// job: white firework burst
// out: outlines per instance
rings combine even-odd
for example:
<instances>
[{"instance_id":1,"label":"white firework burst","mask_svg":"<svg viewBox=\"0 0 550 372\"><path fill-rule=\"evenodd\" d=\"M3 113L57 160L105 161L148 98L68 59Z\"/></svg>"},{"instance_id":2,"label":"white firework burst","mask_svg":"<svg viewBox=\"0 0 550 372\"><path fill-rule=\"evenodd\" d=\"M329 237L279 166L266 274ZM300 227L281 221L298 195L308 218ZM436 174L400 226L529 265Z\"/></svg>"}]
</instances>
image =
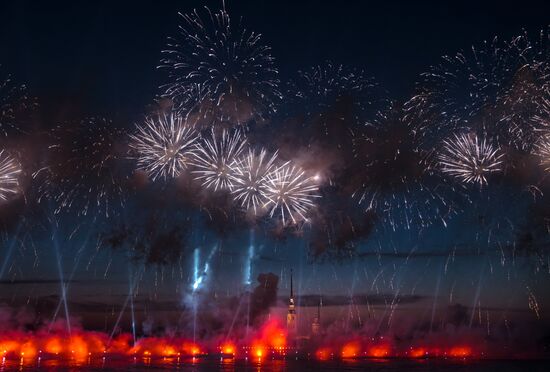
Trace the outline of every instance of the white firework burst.
<instances>
[{"instance_id":1,"label":"white firework burst","mask_svg":"<svg viewBox=\"0 0 550 372\"><path fill-rule=\"evenodd\" d=\"M203 15L198 10L188 14L180 14L182 20L178 35L169 39L166 49L162 51L163 57L158 68L167 72L169 82L163 86L165 96L171 98L176 109L188 112L200 112L204 118L217 122L226 121L233 123L245 123L250 120L274 112L280 99L278 71L275 65L270 48L262 42L261 35L247 30L238 23L232 23L229 14L223 9L214 13L206 7Z\"/></svg>"},{"instance_id":2,"label":"white firework burst","mask_svg":"<svg viewBox=\"0 0 550 372\"><path fill-rule=\"evenodd\" d=\"M550 135L546 135L541 138L541 139L536 145L536 149L535 154L539 157L540 161L540 165L544 167L545 171L550 171Z\"/></svg>"},{"instance_id":3,"label":"white firework burst","mask_svg":"<svg viewBox=\"0 0 550 372\"><path fill-rule=\"evenodd\" d=\"M301 221L307 221L307 214L311 208L315 206L315 199L319 197L318 192L318 185L314 182L314 178L307 176L303 170L288 162L269 173L267 180L266 191L267 201L264 206L269 209L269 216L273 217L278 215L284 225L290 223L295 224Z\"/></svg>"},{"instance_id":4,"label":"white firework burst","mask_svg":"<svg viewBox=\"0 0 550 372\"><path fill-rule=\"evenodd\" d=\"M169 113L147 118L142 126L138 126L137 133L131 136L131 140L130 147L136 151L138 168L144 171L154 180L161 178L167 179L178 177L191 163L196 152L199 136L193 125L187 122L187 120L173 113Z\"/></svg>"},{"instance_id":5,"label":"white firework burst","mask_svg":"<svg viewBox=\"0 0 550 372\"><path fill-rule=\"evenodd\" d=\"M193 172L197 181L201 182L204 187L215 190L231 190L234 186L237 163L237 160L245 148L246 144L246 140L239 130L232 131L222 130L220 135L216 133L215 129L212 129L210 135L198 146L195 155L194 165L196 169Z\"/></svg>"},{"instance_id":6,"label":"white firework burst","mask_svg":"<svg viewBox=\"0 0 550 372\"><path fill-rule=\"evenodd\" d=\"M493 146L484 138L480 138L474 134L462 134L460 135L455 135L451 138L443 141L443 149L438 156L438 162L442 172L460 180L465 183L476 183L482 186L487 184L487 177L491 174L502 171L503 159L504 155L499 148Z\"/></svg>"},{"instance_id":7,"label":"white firework burst","mask_svg":"<svg viewBox=\"0 0 550 372\"><path fill-rule=\"evenodd\" d=\"M277 158L277 152L270 156L264 148L259 151L249 150L237 163L235 167L234 184L232 191L234 197L241 207L247 210L251 210L256 215L266 202L267 183L269 174L275 169L275 162Z\"/></svg>"},{"instance_id":8,"label":"white firework burst","mask_svg":"<svg viewBox=\"0 0 550 372\"><path fill-rule=\"evenodd\" d=\"M5 151L0 149L0 201L4 202L8 200L19 193L20 187L19 178L22 172L19 162Z\"/></svg>"}]
</instances>

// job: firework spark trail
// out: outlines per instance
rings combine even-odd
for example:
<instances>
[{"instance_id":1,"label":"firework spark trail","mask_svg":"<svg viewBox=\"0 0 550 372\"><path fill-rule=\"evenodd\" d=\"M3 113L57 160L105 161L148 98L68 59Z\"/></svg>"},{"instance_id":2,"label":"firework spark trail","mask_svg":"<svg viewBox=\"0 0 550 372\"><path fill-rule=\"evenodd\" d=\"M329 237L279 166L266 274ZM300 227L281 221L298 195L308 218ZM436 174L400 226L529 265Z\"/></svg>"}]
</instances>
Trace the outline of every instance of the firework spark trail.
<instances>
[{"instance_id":1,"label":"firework spark trail","mask_svg":"<svg viewBox=\"0 0 550 372\"><path fill-rule=\"evenodd\" d=\"M26 85L16 85L9 74L0 74L0 133L7 137L13 133L25 133L20 124L20 114L30 111L37 106L36 101L34 98L28 96Z\"/></svg>"},{"instance_id":2,"label":"firework spark trail","mask_svg":"<svg viewBox=\"0 0 550 372\"><path fill-rule=\"evenodd\" d=\"M548 59L544 54L548 47L548 39L533 43L525 32L509 40L502 41L497 38L473 47L468 51L461 51L452 56L447 55L442 57L440 62L421 75L422 80L418 83L416 94L405 104L411 115L421 122L424 128L439 137L450 132L459 132L463 130L483 130L502 143L523 151L530 151L537 137L537 119L543 102L548 93Z\"/></svg>"},{"instance_id":3,"label":"firework spark trail","mask_svg":"<svg viewBox=\"0 0 550 372\"><path fill-rule=\"evenodd\" d=\"M12 198L20 192L20 184L19 177L21 176L22 172L21 166L18 161L4 150L0 150L0 201L4 202Z\"/></svg>"},{"instance_id":4,"label":"firework spark trail","mask_svg":"<svg viewBox=\"0 0 550 372\"><path fill-rule=\"evenodd\" d=\"M383 226L390 226L393 231L401 226L407 229L420 226L425 227L439 221L446 225L446 220L456 213L454 199L448 197L456 193L453 186L432 170L433 156L432 135L412 116L401 105L392 102L387 109L377 114L375 118L366 128L365 133L355 138L353 146L357 167L353 170L359 180L352 195L360 205L364 206L366 211L373 211L386 222Z\"/></svg>"},{"instance_id":5,"label":"firework spark trail","mask_svg":"<svg viewBox=\"0 0 550 372\"><path fill-rule=\"evenodd\" d=\"M193 164L195 168L192 172L195 176L195 180L201 182L204 187L214 191L223 190L232 190L235 183L236 168L238 167L238 158L244 150L247 143L239 130L232 131L222 130L221 137L212 128L210 136L204 138L202 142L198 145Z\"/></svg>"},{"instance_id":6,"label":"firework spark trail","mask_svg":"<svg viewBox=\"0 0 550 372\"><path fill-rule=\"evenodd\" d=\"M275 112L276 106L280 99L278 71L275 66L274 59L270 53L270 48L262 43L261 35L246 30L240 24L234 25L225 9L213 13L206 7L206 17L201 17L198 11L188 14L180 14L183 21L179 28L179 33L175 38L170 38L158 68L167 72L170 82L162 87L166 96L172 100L175 108L187 112L197 112L202 114L203 118L211 116L208 123L217 122L246 123L251 119Z\"/></svg>"},{"instance_id":7,"label":"firework spark trail","mask_svg":"<svg viewBox=\"0 0 550 372\"><path fill-rule=\"evenodd\" d=\"M526 290L528 295L528 305L529 309L536 313L536 317L540 319L540 307L535 295L529 286L526 286Z\"/></svg>"},{"instance_id":8,"label":"firework spark trail","mask_svg":"<svg viewBox=\"0 0 550 372\"><path fill-rule=\"evenodd\" d=\"M352 106L352 118L354 122L345 124L363 124L370 114L380 109L379 104L384 102L384 95L374 79L367 77L364 71L326 61L324 63L299 72L298 77L290 83L289 96L294 97L301 111L305 109L307 116L311 119L322 119L323 134L329 136L333 134L329 128L332 124L328 122L327 112L339 103L343 103L346 100L351 100Z\"/></svg>"},{"instance_id":9,"label":"firework spark trail","mask_svg":"<svg viewBox=\"0 0 550 372\"><path fill-rule=\"evenodd\" d=\"M493 146L484 138L480 138L474 134L462 134L460 135L455 135L450 139L444 141L442 150L438 155L439 166L442 172L458 179L465 183L476 183L482 186L487 184L487 179L488 175L502 171L503 159L504 155L499 148Z\"/></svg>"},{"instance_id":10,"label":"firework spark trail","mask_svg":"<svg viewBox=\"0 0 550 372\"><path fill-rule=\"evenodd\" d=\"M131 139L130 146L137 154L137 164L138 168L144 171L151 177L153 181L159 178L165 179L178 177L190 164L196 152L196 145L199 139L199 135L192 124L188 123L187 120L174 113L164 114L146 118L144 124L137 127L137 133L130 136Z\"/></svg>"},{"instance_id":11,"label":"firework spark trail","mask_svg":"<svg viewBox=\"0 0 550 372\"><path fill-rule=\"evenodd\" d=\"M48 164L33 174L33 180L40 180L39 193L39 200L48 199L55 201L55 214L75 208L79 216L85 216L95 210L108 217L118 212L117 207L124 206L127 195L124 186L129 177L119 165L126 156L121 150L121 144L126 137L126 132L122 129L115 126L110 120L103 118L88 118L76 123L68 123L54 127L50 132L52 142L49 146L49 155Z\"/></svg>"},{"instance_id":12,"label":"firework spark trail","mask_svg":"<svg viewBox=\"0 0 550 372\"><path fill-rule=\"evenodd\" d=\"M275 164L277 157L277 152L270 156L264 148L259 151L249 150L247 154L241 157L238 161L235 167L234 182L234 186L231 192L236 201L240 204L241 207L248 211L253 211L254 215L258 214L260 208L266 203L267 197L267 181L270 174L275 168Z\"/></svg>"},{"instance_id":13,"label":"firework spark trail","mask_svg":"<svg viewBox=\"0 0 550 372\"><path fill-rule=\"evenodd\" d=\"M550 172L550 136L546 132L537 143L535 146L535 154L539 157L540 161L540 165L544 168L545 171Z\"/></svg>"},{"instance_id":14,"label":"firework spark trail","mask_svg":"<svg viewBox=\"0 0 550 372\"><path fill-rule=\"evenodd\" d=\"M296 224L300 221L308 221L307 215L310 209L315 206L315 199L319 197L318 190L318 185L314 182L314 178L307 176L303 170L287 162L279 167L268 175L266 191L267 202L264 204L269 210L269 216L273 217L278 215L284 226L288 223Z\"/></svg>"}]
</instances>

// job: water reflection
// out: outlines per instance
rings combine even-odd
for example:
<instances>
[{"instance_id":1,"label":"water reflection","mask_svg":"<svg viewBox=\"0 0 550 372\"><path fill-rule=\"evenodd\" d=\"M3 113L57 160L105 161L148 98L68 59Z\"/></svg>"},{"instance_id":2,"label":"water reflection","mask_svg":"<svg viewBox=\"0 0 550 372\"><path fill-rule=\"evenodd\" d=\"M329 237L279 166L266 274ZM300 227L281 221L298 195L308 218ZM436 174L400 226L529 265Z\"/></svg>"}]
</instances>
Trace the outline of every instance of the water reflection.
<instances>
[{"instance_id":1,"label":"water reflection","mask_svg":"<svg viewBox=\"0 0 550 372\"><path fill-rule=\"evenodd\" d=\"M0 372L9 371L81 372L88 371L139 371L144 370L167 371L171 370L196 372L209 371L220 371L225 372L244 371L267 372L298 371L313 371L318 372L339 370L388 372L407 371L423 372L427 371L482 372L489 370L497 370L501 372L518 372L522 371L547 372L550 368L549 361L475 361L439 360L373 359L349 359L341 360L331 359L323 361L315 359L283 359L259 358L251 359L215 358L199 358L185 359L177 357L153 358L123 358L89 357L85 358L62 359L54 358L33 358L9 359L3 358L0 365Z\"/></svg>"}]
</instances>

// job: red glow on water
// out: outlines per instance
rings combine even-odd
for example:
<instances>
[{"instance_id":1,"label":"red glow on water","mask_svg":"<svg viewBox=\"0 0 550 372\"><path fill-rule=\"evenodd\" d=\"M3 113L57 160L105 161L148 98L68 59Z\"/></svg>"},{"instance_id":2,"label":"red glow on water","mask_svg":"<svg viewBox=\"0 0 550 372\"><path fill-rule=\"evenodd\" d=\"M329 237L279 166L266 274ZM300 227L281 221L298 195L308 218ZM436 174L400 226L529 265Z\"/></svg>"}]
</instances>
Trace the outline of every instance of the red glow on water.
<instances>
[{"instance_id":1,"label":"red glow on water","mask_svg":"<svg viewBox=\"0 0 550 372\"><path fill-rule=\"evenodd\" d=\"M33 341L28 341L21 345L20 352L21 357L28 358L34 358L36 355L38 351Z\"/></svg>"},{"instance_id":2,"label":"red glow on water","mask_svg":"<svg viewBox=\"0 0 550 372\"><path fill-rule=\"evenodd\" d=\"M228 355L234 355L236 351L236 348L234 344L232 343L225 343L221 348L222 353Z\"/></svg>"},{"instance_id":3,"label":"red glow on water","mask_svg":"<svg viewBox=\"0 0 550 372\"><path fill-rule=\"evenodd\" d=\"M327 360L331 357L332 353L331 349L327 347L323 347L323 348L318 349L315 354L316 358L319 360L323 361Z\"/></svg>"},{"instance_id":4,"label":"red glow on water","mask_svg":"<svg viewBox=\"0 0 550 372\"><path fill-rule=\"evenodd\" d=\"M287 334L286 330L277 319L271 319L264 324L260 329L254 340L252 342L252 356L259 358L265 357L269 349L274 352L284 355L285 353L287 342Z\"/></svg>"},{"instance_id":5,"label":"red glow on water","mask_svg":"<svg viewBox=\"0 0 550 372\"><path fill-rule=\"evenodd\" d=\"M449 356L457 358L467 358L471 356L472 356L472 350L470 347L466 346L457 346L451 348L448 353Z\"/></svg>"},{"instance_id":6,"label":"red glow on water","mask_svg":"<svg viewBox=\"0 0 550 372\"><path fill-rule=\"evenodd\" d=\"M427 356L428 354L427 350L426 349L421 347L416 347L418 348L411 348L411 349L408 354L409 357L412 358L422 358Z\"/></svg>"},{"instance_id":7,"label":"red glow on water","mask_svg":"<svg viewBox=\"0 0 550 372\"><path fill-rule=\"evenodd\" d=\"M342 358L354 358L360 355L360 347L359 343L355 341L351 341L351 342L346 343L342 348L341 354Z\"/></svg>"},{"instance_id":8,"label":"red glow on water","mask_svg":"<svg viewBox=\"0 0 550 372\"><path fill-rule=\"evenodd\" d=\"M386 339L376 341L372 338L363 338L343 339L336 341L328 340L318 340L325 343L316 345L314 340L310 340L302 347L291 346L285 326L279 320L269 320L257 329L251 331L248 339L236 339L220 341L222 337L198 343L179 337L143 337L136 340L129 334L122 334L112 338L106 333L77 330L70 334L64 331L40 332L32 333L16 331L0 333L0 357L13 360L20 359L27 363L42 357L49 359L70 359L77 362L97 358L112 356L123 358L130 357L134 360L147 361L164 358L185 358L196 360L210 355L225 358L252 358L257 359L295 357L310 357L322 361L337 359L372 358L385 360L391 358L442 358L465 359L483 358L495 355L489 354L480 346L470 343L450 343L408 345L391 342Z\"/></svg>"},{"instance_id":9,"label":"red glow on water","mask_svg":"<svg viewBox=\"0 0 550 372\"><path fill-rule=\"evenodd\" d=\"M390 356L390 352L391 350L389 345L378 345L374 346L371 346L368 350L367 354L369 357L378 358L383 358L388 357Z\"/></svg>"},{"instance_id":10,"label":"red glow on water","mask_svg":"<svg viewBox=\"0 0 550 372\"><path fill-rule=\"evenodd\" d=\"M276 319L272 319L265 323L260 332L260 338L261 342L273 348L278 349L284 348L286 346L286 342L287 334L286 329L281 326L280 322Z\"/></svg>"},{"instance_id":11,"label":"red glow on water","mask_svg":"<svg viewBox=\"0 0 550 372\"><path fill-rule=\"evenodd\" d=\"M257 344L252 347L252 355L258 358L262 358L265 354L265 350L266 351L264 346L260 344Z\"/></svg>"}]
</instances>

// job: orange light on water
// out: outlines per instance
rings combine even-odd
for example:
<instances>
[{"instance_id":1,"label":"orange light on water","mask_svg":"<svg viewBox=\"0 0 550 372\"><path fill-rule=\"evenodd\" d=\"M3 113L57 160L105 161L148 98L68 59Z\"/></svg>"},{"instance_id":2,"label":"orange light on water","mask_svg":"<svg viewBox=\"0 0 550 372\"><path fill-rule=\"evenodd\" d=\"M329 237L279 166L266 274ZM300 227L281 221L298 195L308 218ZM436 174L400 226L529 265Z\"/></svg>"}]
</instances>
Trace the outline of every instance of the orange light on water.
<instances>
[{"instance_id":1,"label":"orange light on water","mask_svg":"<svg viewBox=\"0 0 550 372\"><path fill-rule=\"evenodd\" d=\"M331 350L328 348L319 348L315 353L316 358L319 360L324 361L329 359L331 354Z\"/></svg>"},{"instance_id":2,"label":"orange light on water","mask_svg":"<svg viewBox=\"0 0 550 372\"><path fill-rule=\"evenodd\" d=\"M234 345L229 343L227 343L223 345L221 349L223 354L234 355L236 349Z\"/></svg>"},{"instance_id":3,"label":"orange light on water","mask_svg":"<svg viewBox=\"0 0 550 372\"><path fill-rule=\"evenodd\" d=\"M44 350L48 353L51 354L56 354L56 355L62 352L63 350L61 339L57 337L52 337L48 338L45 344Z\"/></svg>"},{"instance_id":4,"label":"orange light on water","mask_svg":"<svg viewBox=\"0 0 550 372\"><path fill-rule=\"evenodd\" d=\"M19 343L15 341L9 340L8 341L4 341L0 342L0 350L3 355L5 355L16 351L19 347Z\"/></svg>"},{"instance_id":5,"label":"orange light on water","mask_svg":"<svg viewBox=\"0 0 550 372\"><path fill-rule=\"evenodd\" d=\"M177 353L176 349L172 346L168 345L169 346L165 346L162 351L162 356L167 357L171 357L176 355Z\"/></svg>"},{"instance_id":6,"label":"orange light on water","mask_svg":"<svg viewBox=\"0 0 550 372\"><path fill-rule=\"evenodd\" d=\"M259 358L262 358L265 354L265 347L262 345L257 345L253 346L253 355Z\"/></svg>"},{"instance_id":7,"label":"orange light on water","mask_svg":"<svg viewBox=\"0 0 550 372\"><path fill-rule=\"evenodd\" d=\"M369 348L368 353L369 356L375 358L381 358L388 357L390 354L390 350L389 346L385 345L377 345L379 346L374 346Z\"/></svg>"},{"instance_id":8,"label":"orange light on water","mask_svg":"<svg viewBox=\"0 0 550 372\"><path fill-rule=\"evenodd\" d=\"M466 346L457 346L450 349L448 354L452 357L459 358L466 358L471 356L472 354L472 350L470 347Z\"/></svg>"},{"instance_id":9,"label":"orange light on water","mask_svg":"<svg viewBox=\"0 0 550 372\"><path fill-rule=\"evenodd\" d=\"M355 342L349 342L343 346L341 353L342 358L351 358L355 357L359 354L360 348L360 347L359 343Z\"/></svg>"},{"instance_id":10,"label":"orange light on water","mask_svg":"<svg viewBox=\"0 0 550 372\"><path fill-rule=\"evenodd\" d=\"M70 347L71 353L75 356L79 358L85 357L88 353L88 347L86 342L82 337L76 336L72 336L70 342Z\"/></svg>"},{"instance_id":11,"label":"orange light on water","mask_svg":"<svg viewBox=\"0 0 550 372\"><path fill-rule=\"evenodd\" d=\"M27 358L33 358L37 355L37 350L34 344L30 341L21 345L21 356Z\"/></svg>"},{"instance_id":12,"label":"orange light on water","mask_svg":"<svg viewBox=\"0 0 550 372\"><path fill-rule=\"evenodd\" d=\"M427 354L427 353L426 349L422 348L412 348L408 354L409 357L414 358L422 358L426 356Z\"/></svg>"}]
</instances>

